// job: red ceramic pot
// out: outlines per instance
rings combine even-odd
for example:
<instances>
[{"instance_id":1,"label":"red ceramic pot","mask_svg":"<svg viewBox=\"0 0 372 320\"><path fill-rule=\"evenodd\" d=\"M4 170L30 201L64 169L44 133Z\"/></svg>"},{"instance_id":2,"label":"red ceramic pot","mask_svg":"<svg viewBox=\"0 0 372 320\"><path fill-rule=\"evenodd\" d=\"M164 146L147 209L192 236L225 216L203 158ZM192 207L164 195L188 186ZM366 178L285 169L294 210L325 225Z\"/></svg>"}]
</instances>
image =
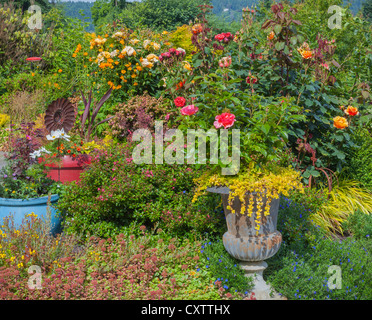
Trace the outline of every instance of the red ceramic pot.
<instances>
[{"instance_id":1,"label":"red ceramic pot","mask_svg":"<svg viewBox=\"0 0 372 320\"><path fill-rule=\"evenodd\" d=\"M55 181L59 181L63 183L65 182L78 181L80 180L80 175L83 171L85 165L90 164L90 159L82 165L80 164L70 156L64 156L59 163L51 164L49 163L44 165L49 168L46 171L48 177ZM39 163L43 162L43 158L39 158Z\"/></svg>"}]
</instances>

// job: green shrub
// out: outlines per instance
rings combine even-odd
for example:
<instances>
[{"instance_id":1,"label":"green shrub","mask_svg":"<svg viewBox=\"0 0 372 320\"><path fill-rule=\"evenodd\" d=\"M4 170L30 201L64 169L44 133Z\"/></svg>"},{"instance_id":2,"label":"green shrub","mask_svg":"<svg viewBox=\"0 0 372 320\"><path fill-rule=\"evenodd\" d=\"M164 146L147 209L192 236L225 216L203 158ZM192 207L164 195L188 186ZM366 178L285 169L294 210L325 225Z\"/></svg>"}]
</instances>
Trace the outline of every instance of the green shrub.
<instances>
[{"instance_id":1,"label":"green shrub","mask_svg":"<svg viewBox=\"0 0 372 320\"><path fill-rule=\"evenodd\" d=\"M108 151L97 151L95 155L92 154L92 163L82 175L81 181L68 185L57 207L66 214L67 230L84 234L91 233L106 237L121 232L130 226L135 227L141 224L151 227L155 226L165 229L170 233L176 235L188 235L197 234L205 231L216 232L221 215L216 209L219 199L212 195L208 195L192 205L194 179L201 171L189 166L151 164L147 165L135 165L132 160L129 147L123 144L115 146Z\"/></svg>"},{"instance_id":2,"label":"green shrub","mask_svg":"<svg viewBox=\"0 0 372 320\"><path fill-rule=\"evenodd\" d=\"M367 238L372 237L372 214L368 215L358 210L353 214L351 214L348 218L343 224L343 229L353 236L354 238L359 239Z\"/></svg>"},{"instance_id":3,"label":"green shrub","mask_svg":"<svg viewBox=\"0 0 372 320\"><path fill-rule=\"evenodd\" d=\"M372 157L372 136L370 132L366 129L361 129L355 133L354 138L356 142L359 147L354 148L349 156L349 166L347 172L353 179L358 180L367 188L372 191L372 163L370 160Z\"/></svg>"},{"instance_id":4,"label":"green shrub","mask_svg":"<svg viewBox=\"0 0 372 320\"><path fill-rule=\"evenodd\" d=\"M192 60L192 55L191 53L196 50L195 46L193 45L191 41L192 33L191 26L185 25L179 27L174 31L170 33L170 40L173 45L174 48L182 47L186 52L185 60L190 61Z\"/></svg>"}]
</instances>

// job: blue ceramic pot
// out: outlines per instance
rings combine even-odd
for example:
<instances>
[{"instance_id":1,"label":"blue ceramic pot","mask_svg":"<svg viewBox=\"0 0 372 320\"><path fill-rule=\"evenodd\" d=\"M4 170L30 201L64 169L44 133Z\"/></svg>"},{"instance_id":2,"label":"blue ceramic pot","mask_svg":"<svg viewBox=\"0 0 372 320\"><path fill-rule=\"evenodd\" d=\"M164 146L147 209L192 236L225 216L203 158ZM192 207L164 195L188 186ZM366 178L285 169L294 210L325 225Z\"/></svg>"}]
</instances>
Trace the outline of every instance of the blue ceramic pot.
<instances>
[{"instance_id":1,"label":"blue ceramic pot","mask_svg":"<svg viewBox=\"0 0 372 320\"><path fill-rule=\"evenodd\" d=\"M4 217L9 217L12 213L14 220L15 226L19 226L22 222L26 215L32 213L36 214L40 218L45 218L47 213L48 200L48 196L43 197L28 199L18 199L0 198L0 224ZM57 195L52 195L50 200L51 204L50 208L51 216L51 223L50 230L53 235L61 231L61 218L59 214L53 205L57 203L59 196Z\"/></svg>"}]
</instances>

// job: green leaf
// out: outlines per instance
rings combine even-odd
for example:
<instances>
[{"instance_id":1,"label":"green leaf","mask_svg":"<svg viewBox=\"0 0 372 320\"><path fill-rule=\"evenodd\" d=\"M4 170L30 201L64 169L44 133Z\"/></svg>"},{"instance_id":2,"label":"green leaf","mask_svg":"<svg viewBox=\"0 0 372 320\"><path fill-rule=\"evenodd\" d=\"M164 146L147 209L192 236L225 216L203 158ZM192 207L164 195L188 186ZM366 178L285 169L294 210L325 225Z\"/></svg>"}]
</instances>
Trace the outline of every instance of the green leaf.
<instances>
[{"instance_id":1,"label":"green leaf","mask_svg":"<svg viewBox=\"0 0 372 320\"><path fill-rule=\"evenodd\" d=\"M264 135L268 135L269 132L271 127L270 125L266 123L267 124L265 124L261 126L261 130L266 134Z\"/></svg>"},{"instance_id":2,"label":"green leaf","mask_svg":"<svg viewBox=\"0 0 372 320\"><path fill-rule=\"evenodd\" d=\"M278 25L275 25L273 29L274 29L275 34L279 35L278 34L282 31L282 26L280 24L276 24Z\"/></svg>"},{"instance_id":3,"label":"green leaf","mask_svg":"<svg viewBox=\"0 0 372 320\"><path fill-rule=\"evenodd\" d=\"M275 49L278 51L280 51L284 49L285 45L285 43L283 42L277 42L275 45Z\"/></svg>"},{"instance_id":4,"label":"green leaf","mask_svg":"<svg viewBox=\"0 0 372 320\"><path fill-rule=\"evenodd\" d=\"M294 36L290 38L290 42L293 46L297 44L297 38L298 37Z\"/></svg>"}]
</instances>

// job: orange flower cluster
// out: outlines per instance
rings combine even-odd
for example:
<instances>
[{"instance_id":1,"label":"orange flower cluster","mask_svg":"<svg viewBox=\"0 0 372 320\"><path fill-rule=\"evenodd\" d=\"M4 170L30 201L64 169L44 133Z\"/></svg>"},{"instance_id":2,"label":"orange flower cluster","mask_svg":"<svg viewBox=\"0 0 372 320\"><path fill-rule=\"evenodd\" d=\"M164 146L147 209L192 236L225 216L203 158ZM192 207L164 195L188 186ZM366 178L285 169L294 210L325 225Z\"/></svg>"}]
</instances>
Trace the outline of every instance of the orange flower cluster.
<instances>
[{"instance_id":1,"label":"orange flower cluster","mask_svg":"<svg viewBox=\"0 0 372 320\"><path fill-rule=\"evenodd\" d=\"M272 40L273 39L275 35L274 31L271 31L267 37L268 40Z\"/></svg>"},{"instance_id":2,"label":"orange flower cluster","mask_svg":"<svg viewBox=\"0 0 372 320\"><path fill-rule=\"evenodd\" d=\"M339 129L343 129L349 126L349 124L348 120L344 117L343 117L338 116L333 119L334 121L334 127L338 128ZM345 110L345 107L341 105L340 109L345 111L343 112L348 116L353 117L360 114L359 113L358 108L354 107L349 105Z\"/></svg>"},{"instance_id":3,"label":"orange flower cluster","mask_svg":"<svg viewBox=\"0 0 372 320\"><path fill-rule=\"evenodd\" d=\"M79 52L82 48L81 44L78 44L77 47L72 56L73 57L75 58Z\"/></svg>"}]
</instances>

